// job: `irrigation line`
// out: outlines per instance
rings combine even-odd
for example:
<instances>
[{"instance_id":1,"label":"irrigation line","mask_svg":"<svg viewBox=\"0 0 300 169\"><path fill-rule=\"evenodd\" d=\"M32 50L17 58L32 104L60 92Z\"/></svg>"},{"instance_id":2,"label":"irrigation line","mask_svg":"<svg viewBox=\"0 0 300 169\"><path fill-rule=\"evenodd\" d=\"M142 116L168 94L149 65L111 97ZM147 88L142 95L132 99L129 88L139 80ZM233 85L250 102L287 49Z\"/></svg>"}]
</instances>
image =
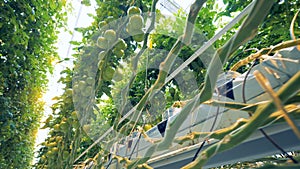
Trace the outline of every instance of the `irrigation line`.
<instances>
[{"instance_id":1,"label":"irrigation line","mask_svg":"<svg viewBox=\"0 0 300 169\"><path fill-rule=\"evenodd\" d=\"M190 57L173 72L167 77L165 82L164 85L174 78L175 76L200 55L206 50L224 34L230 29L243 18L248 14L249 14L252 8L254 3L252 2L241 12L233 19L221 30L217 33L209 40L199 49ZM81 154L75 159L74 163L84 155L92 148L97 144L111 132L113 131L113 127L111 127L100 137L91 145ZM134 106L131 110L120 119L120 123L122 122L130 116L136 110L137 106Z\"/></svg>"},{"instance_id":2,"label":"irrigation line","mask_svg":"<svg viewBox=\"0 0 300 169\"><path fill-rule=\"evenodd\" d=\"M142 135L142 133L140 133L138 139L135 144L133 148L131 153L130 154L128 159L131 160L133 154L137 146L138 145ZM137 152L138 154L138 149Z\"/></svg>"},{"instance_id":3,"label":"irrigation line","mask_svg":"<svg viewBox=\"0 0 300 169\"><path fill-rule=\"evenodd\" d=\"M106 167L105 169L108 169L112 162L113 158L112 157L112 153L109 161L109 162Z\"/></svg>"}]
</instances>

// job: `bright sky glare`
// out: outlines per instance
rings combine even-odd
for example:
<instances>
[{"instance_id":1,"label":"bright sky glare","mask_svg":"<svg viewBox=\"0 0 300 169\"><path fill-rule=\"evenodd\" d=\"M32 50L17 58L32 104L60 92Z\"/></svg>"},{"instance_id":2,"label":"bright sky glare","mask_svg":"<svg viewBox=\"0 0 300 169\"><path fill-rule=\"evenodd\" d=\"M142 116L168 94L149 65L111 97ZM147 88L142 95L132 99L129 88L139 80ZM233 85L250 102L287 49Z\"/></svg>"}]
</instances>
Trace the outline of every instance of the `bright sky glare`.
<instances>
[{"instance_id":1,"label":"bright sky glare","mask_svg":"<svg viewBox=\"0 0 300 169\"><path fill-rule=\"evenodd\" d=\"M61 59L70 58L73 53L72 48L68 42L72 40L77 41L81 40L81 34L73 30L76 27L86 27L90 25L93 19L86 14L90 13L95 14L95 2L93 1L91 6L89 7L80 4L81 0L73 0L72 2L73 12L68 13L68 29L73 32L73 36L68 32L62 31L59 35L58 41L57 45L58 49L57 51ZM63 92L62 88L64 87L62 84L57 82L61 76L60 72L66 68L72 66L72 59L69 61L65 61L58 64L55 64L53 74L48 73L48 78L49 80L48 85L48 89L45 94L43 98L46 104L44 108L45 110L44 115L42 119L42 122L52 113L51 106L53 104L57 101L51 99L55 97L55 96L59 96ZM36 140L36 151L40 148L39 144L43 142L47 137L49 129L39 129ZM41 127L45 124L41 123ZM77 17L79 17L77 22L76 23Z\"/></svg>"}]
</instances>

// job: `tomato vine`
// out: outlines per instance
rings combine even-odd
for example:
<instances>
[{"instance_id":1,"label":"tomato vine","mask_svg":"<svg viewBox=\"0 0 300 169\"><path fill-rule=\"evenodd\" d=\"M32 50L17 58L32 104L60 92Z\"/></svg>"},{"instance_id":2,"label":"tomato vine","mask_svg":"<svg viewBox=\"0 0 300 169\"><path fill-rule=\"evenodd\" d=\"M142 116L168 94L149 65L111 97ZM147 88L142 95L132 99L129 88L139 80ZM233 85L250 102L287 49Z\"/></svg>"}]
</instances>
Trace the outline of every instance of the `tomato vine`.
<instances>
[{"instance_id":1,"label":"tomato vine","mask_svg":"<svg viewBox=\"0 0 300 169\"><path fill-rule=\"evenodd\" d=\"M0 168L11 168L18 169L30 168L34 156L33 153L36 134L40 119L43 113L43 106L42 95L46 88L47 84L47 80L46 76L47 72L51 72L53 68L52 61L59 57L54 46L57 39L57 29L65 25L66 17L65 5L66 1L24 0L19 1L5 0L0 3L0 68L0 132L1 136L0 141Z\"/></svg>"}]
</instances>

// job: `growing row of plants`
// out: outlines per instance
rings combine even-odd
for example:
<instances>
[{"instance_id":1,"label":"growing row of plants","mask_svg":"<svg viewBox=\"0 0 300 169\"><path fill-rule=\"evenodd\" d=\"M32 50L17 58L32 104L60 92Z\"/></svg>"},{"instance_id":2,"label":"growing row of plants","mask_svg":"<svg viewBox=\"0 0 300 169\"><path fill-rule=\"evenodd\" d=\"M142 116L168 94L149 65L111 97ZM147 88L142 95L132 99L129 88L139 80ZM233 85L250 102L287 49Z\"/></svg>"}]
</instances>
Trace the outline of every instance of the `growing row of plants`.
<instances>
[{"instance_id":1,"label":"growing row of plants","mask_svg":"<svg viewBox=\"0 0 300 169\"><path fill-rule=\"evenodd\" d=\"M33 162L34 152L34 145L37 132L43 112L44 103L42 97L47 85L47 73L53 71L53 61L58 58L55 45L57 39L58 29L65 25L67 8L65 1L25 0L18 1L8 0L0 2L0 74L0 163L0 168L8 168L19 169L30 168Z\"/></svg>"}]
</instances>

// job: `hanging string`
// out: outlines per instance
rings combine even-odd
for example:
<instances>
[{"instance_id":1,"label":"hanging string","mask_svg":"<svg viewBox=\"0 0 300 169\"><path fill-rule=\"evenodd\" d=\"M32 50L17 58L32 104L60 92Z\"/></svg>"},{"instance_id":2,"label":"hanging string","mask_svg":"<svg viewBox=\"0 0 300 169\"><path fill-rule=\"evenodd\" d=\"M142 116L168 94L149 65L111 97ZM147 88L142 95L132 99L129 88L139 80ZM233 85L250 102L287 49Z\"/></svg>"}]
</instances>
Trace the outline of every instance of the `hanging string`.
<instances>
[{"instance_id":1,"label":"hanging string","mask_svg":"<svg viewBox=\"0 0 300 169\"><path fill-rule=\"evenodd\" d=\"M219 113L220 113L220 108L218 105L215 117L212 125L209 131L212 132L215 127ZM192 160L193 162L198 156L198 155L204 146L207 141L208 140L204 140L200 146L197 150ZM218 89L216 89L218 101L220 98L220 94Z\"/></svg>"},{"instance_id":2,"label":"hanging string","mask_svg":"<svg viewBox=\"0 0 300 169\"><path fill-rule=\"evenodd\" d=\"M148 48L146 57L146 61L145 76L145 82L144 80L145 86L144 91L146 92L148 89L148 76L147 78L148 74L148 66L149 52L149 48Z\"/></svg>"},{"instance_id":3,"label":"hanging string","mask_svg":"<svg viewBox=\"0 0 300 169\"><path fill-rule=\"evenodd\" d=\"M133 154L137 146L138 145L142 135L142 131L139 133L139 135L138 140L136 142L132 150L128 159L131 160ZM143 129L145 125L145 120L143 120L142 130ZM137 152L138 154L138 150L137 148Z\"/></svg>"},{"instance_id":4,"label":"hanging string","mask_svg":"<svg viewBox=\"0 0 300 169\"><path fill-rule=\"evenodd\" d=\"M109 157L110 155L110 160L107 165L106 168L107 169L108 169L112 162L113 158L112 159L112 154L110 152Z\"/></svg>"},{"instance_id":5,"label":"hanging string","mask_svg":"<svg viewBox=\"0 0 300 169\"><path fill-rule=\"evenodd\" d=\"M148 89L148 77L147 79L148 73L148 68L149 52L149 48L152 48L152 46L150 43L150 46L147 51L146 58L145 76L144 84L145 88L144 86L144 91L145 93ZM131 159L134 152L137 146L138 145L142 135L142 132L140 132L138 138L138 139L135 144L130 154L128 159L130 160ZM146 119L143 118L143 120L142 129L143 129L146 123ZM148 111L146 107L146 109L147 115L150 116L150 113ZM133 130L132 128L131 133ZM151 43L151 39L150 42ZM137 151L138 153L138 150Z\"/></svg>"}]
</instances>

